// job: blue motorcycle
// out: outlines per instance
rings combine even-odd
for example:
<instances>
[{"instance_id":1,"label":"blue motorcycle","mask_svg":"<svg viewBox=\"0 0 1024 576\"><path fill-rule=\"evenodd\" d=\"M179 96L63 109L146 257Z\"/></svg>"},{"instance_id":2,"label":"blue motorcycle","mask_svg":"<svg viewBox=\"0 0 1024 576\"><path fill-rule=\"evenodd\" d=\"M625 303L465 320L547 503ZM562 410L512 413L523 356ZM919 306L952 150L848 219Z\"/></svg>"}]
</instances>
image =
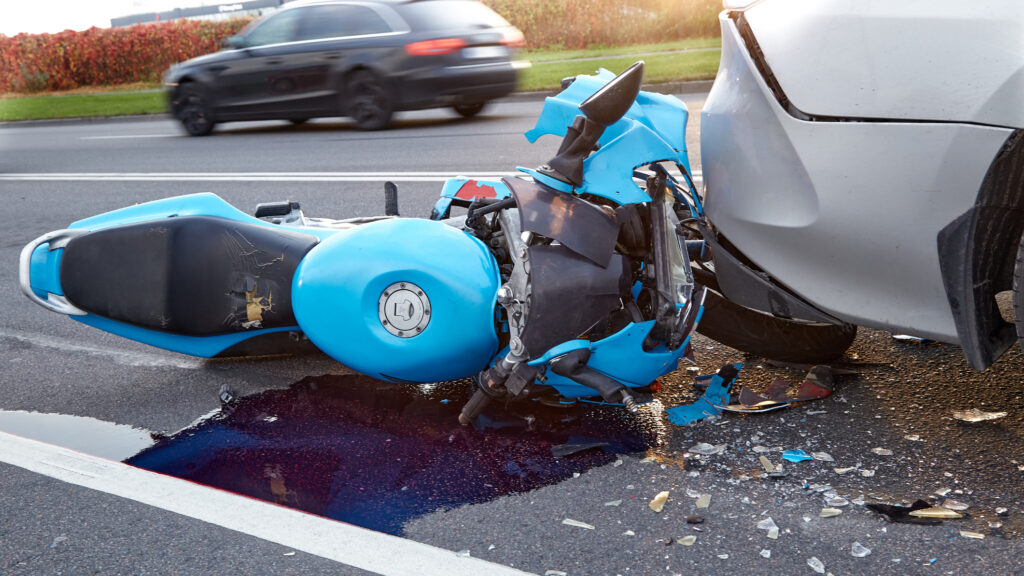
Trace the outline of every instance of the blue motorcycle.
<instances>
[{"instance_id":1,"label":"blue motorcycle","mask_svg":"<svg viewBox=\"0 0 1024 576\"><path fill-rule=\"evenodd\" d=\"M447 181L429 219L396 217L394 185L385 190L392 207L382 217L344 220L306 218L295 202L262 204L251 217L212 194L196 194L155 201L88 218L38 238L23 249L20 261L20 286L32 301L90 326L157 347L201 357L213 357L302 335L331 357L358 372L393 382L431 382L472 377L476 387L459 420L470 424L491 399L520 400L547 386L566 399L593 397L636 411L636 392L678 367L679 360L690 355L689 340L703 310L705 289L694 281L685 236L704 213L692 180L685 143L686 105L672 96L641 92L642 61L615 77L606 71L569 80L560 94L547 100L529 141L547 133L564 137L554 158L516 179Z\"/></svg>"}]
</instances>

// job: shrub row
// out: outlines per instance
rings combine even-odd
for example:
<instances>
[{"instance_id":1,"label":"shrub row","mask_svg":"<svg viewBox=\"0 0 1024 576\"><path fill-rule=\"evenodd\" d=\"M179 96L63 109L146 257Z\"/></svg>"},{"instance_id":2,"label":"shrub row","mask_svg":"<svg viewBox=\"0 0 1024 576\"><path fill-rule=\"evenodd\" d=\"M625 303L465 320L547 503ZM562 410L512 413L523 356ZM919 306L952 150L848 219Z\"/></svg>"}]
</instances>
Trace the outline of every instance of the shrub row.
<instances>
[{"instance_id":1,"label":"shrub row","mask_svg":"<svg viewBox=\"0 0 1024 576\"><path fill-rule=\"evenodd\" d=\"M169 65L216 50L224 37L235 34L247 23L247 18L224 21L195 21L183 20L110 29L93 28L82 32L67 31L56 34L0 36L0 93L71 89L83 86L96 86L158 81ZM529 48L578 48L660 42L696 36L715 36L719 33L716 15L721 5L719 0L483 0L524 32Z\"/></svg>"},{"instance_id":2,"label":"shrub row","mask_svg":"<svg viewBox=\"0 0 1024 576\"><path fill-rule=\"evenodd\" d=\"M110 29L93 28L81 32L67 31L55 34L19 35L12 37L0 36L0 92L31 92L43 90L65 90L79 87L157 81L171 64L216 50L222 38L234 34L247 23L245 18L223 21L197 21L183 20Z\"/></svg>"}]
</instances>

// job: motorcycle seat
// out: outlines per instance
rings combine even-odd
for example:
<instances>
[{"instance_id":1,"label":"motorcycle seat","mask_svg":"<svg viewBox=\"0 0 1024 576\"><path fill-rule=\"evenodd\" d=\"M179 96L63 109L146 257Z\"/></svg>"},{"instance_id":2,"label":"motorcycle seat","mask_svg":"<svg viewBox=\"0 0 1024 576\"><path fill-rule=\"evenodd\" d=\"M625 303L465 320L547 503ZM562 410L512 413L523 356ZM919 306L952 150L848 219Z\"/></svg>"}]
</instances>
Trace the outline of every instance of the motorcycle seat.
<instances>
[{"instance_id":1,"label":"motorcycle seat","mask_svg":"<svg viewBox=\"0 0 1024 576\"><path fill-rule=\"evenodd\" d=\"M272 226L207 216L182 216L102 229L73 238L65 247L60 266L61 286L68 301L90 313L145 328L192 336L223 334L258 329L296 325L291 304L291 283L299 262L319 241L316 237Z\"/></svg>"}]
</instances>

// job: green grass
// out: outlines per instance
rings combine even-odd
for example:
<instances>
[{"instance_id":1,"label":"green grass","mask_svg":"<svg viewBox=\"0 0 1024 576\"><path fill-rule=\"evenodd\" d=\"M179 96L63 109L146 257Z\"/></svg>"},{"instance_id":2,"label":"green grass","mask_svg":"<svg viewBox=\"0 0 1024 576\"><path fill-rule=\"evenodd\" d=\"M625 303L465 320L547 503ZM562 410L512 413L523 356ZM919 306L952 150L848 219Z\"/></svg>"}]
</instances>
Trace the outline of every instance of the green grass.
<instances>
[{"instance_id":1,"label":"green grass","mask_svg":"<svg viewBox=\"0 0 1024 576\"><path fill-rule=\"evenodd\" d=\"M522 56L534 64L521 74L519 89L523 91L558 90L562 78L583 74L590 74L603 67L617 74L639 59L646 61L645 84L685 80L713 79L717 70L720 51L671 52L681 50L719 47L721 43L719 38L697 38L665 43L616 47L597 47L584 50L550 50L525 52ZM30 96L18 96L0 99L0 121L151 114L166 112L164 92L119 91L117 87L110 87L109 91L100 93L68 93ZM590 60L572 61L580 58L599 58ZM630 54L648 54L641 56L627 56Z\"/></svg>"},{"instance_id":2,"label":"green grass","mask_svg":"<svg viewBox=\"0 0 1024 576\"><path fill-rule=\"evenodd\" d=\"M520 81L519 89L525 91L549 90L559 88L562 78L583 74L592 74L599 68L605 68L615 73L621 72L637 60L642 59L645 63L644 83L657 83L673 81L713 79L717 71L721 52L715 50L701 52L690 52L650 55L640 57L622 56L591 60L568 62L542 62L534 64L523 72Z\"/></svg>"},{"instance_id":3,"label":"green grass","mask_svg":"<svg viewBox=\"0 0 1024 576\"><path fill-rule=\"evenodd\" d=\"M0 121L108 116L151 114L164 112L166 107L164 92L117 92L97 94L81 94L37 96L0 99Z\"/></svg>"}]
</instances>

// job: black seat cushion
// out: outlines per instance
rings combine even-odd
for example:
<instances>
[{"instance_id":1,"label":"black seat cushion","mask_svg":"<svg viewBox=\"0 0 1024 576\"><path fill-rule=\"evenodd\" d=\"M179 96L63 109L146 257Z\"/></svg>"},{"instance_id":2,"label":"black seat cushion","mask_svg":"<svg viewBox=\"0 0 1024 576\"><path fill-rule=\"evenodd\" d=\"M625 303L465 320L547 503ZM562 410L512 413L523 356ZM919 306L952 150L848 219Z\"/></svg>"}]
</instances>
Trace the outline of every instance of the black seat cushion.
<instances>
[{"instance_id":1,"label":"black seat cushion","mask_svg":"<svg viewBox=\"0 0 1024 576\"><path fill-rule=\"evenodd\" d=\"M95 231L71 240L65 249L61 264L61 285L68 300L88 312L146 328L188 335L212 335L264 328L295 325L290 296L291 283L299 261L319 241L316 237L273 227L215 217L189 216L176 217Z\"/></svg>"}]
</instances>

